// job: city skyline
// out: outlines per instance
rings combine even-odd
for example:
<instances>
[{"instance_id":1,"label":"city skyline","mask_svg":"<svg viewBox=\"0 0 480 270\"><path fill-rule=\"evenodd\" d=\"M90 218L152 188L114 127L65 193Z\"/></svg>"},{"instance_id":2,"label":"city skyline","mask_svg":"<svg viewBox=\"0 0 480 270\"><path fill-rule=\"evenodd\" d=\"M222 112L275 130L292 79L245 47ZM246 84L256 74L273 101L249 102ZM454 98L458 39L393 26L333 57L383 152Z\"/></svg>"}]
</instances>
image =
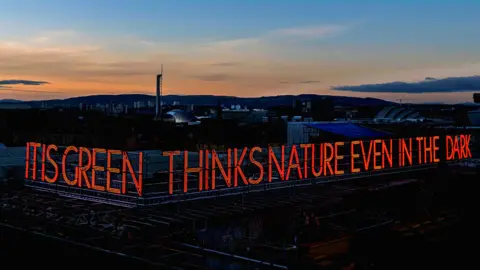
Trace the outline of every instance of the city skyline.
<instances>
[{"instance_id":1,"label":"city skyline","mask_svg":"<svg viewBox=\"0 0 480 270\"><path fill-rule=\"evenodd\" d=\"M240 2L211 0L201 1L138 0L94 1L56 1L4 0L0 25L0 99L37 100L99 94L154 94L155 76L163 63L165 70L164 94L208 94L247 97L292 94L342 95L356 97L373 97L394 101L401 99L407 102L470 102L474 91L480 89L480 80L459 81L458 85L468 85L469 89L448 85L437 85L439 93L417 93L426 89L419 87L400 88L355 86L398 82L432 81L441 78L475 76L480 67L480 55L474 50L480 43L480 37L474 34L480 21L476 13L480 7L479 1L405 1L394 3L383 1L255 1L245 0Z\"/></svg>"}]
</instances>

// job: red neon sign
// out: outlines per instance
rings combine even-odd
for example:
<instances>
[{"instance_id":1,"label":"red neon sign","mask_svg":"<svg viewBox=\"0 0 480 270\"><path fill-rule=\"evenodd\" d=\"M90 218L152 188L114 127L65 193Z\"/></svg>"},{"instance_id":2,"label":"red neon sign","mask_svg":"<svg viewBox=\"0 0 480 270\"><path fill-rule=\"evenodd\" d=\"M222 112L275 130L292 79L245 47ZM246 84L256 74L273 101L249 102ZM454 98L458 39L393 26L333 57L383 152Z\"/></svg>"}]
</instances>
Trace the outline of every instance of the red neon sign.
<instances>
[{"instance_id":1,"label":"red neon sign","mask_svg":"<svg viewBox=\"0 0 480 270\"><path fill-rule=\"evenodd\" d=\"M183 154L183 193L189 192L188 179L190 173L198 173L198 190L215 190L218 176L221 175L226 187L237 187L240 180L245 185L257 185L264 181L273 182L275 171L280 181L287 181L293 177L299 180L315 177L349 174L353 174L368 171L377 171L390 168L398 168L417 165L437 163L441 161L440 154L441 145L439 136L421 137L394 140L390 139L379 139L367 141L351 141L348 148L344 142L292 145L287 156L285 146L280 147L281 154L278 156L270 146L267 151L267 161L266 165L256 158L265 151L258 147L238 149L226 149L226 163L221 163L216 152L212 150L200 150L198 167L189 167L189 151L170 151L162 153L169 158L169 195L174 193L174 157ZM456 140L454 136L446 136L445 148L447 161L452 160L471 158L472 156L469 146L471 135L459 135ZM246 178L243 165L248 156L248 163L257 167L256 179L252 177ZM348 160L350 166L341 166L340 162ZM394 149L399 150L394 154ZM302 161L299 153L302 153Z\"/></svg>"},{"instance_id":2,"label":"red neon sign","mask_svg":"<svg viewBox=\"0 0 480 270\"><path fill-rule=\"evenodd\" d=\"M68 146L62 153L58 153L59 149L56 145L47 145L39 143L29 142L26 147L25 179L34 180L38 180L53 184L62 181L69 186L71 186L116 194L127 194L127 176L131 177L138 196L142 196L143 182L142 169L143 171L143 153L139 152L138 163L138 172L135 172L127 153L117 150L109 150L98 148L89 149L84 147ZM69 176L68 163L67 159L72 156L76 156L77 163L75 168L73 177ZM115 189L112 184L112 174L121 174L121 186ZM37 176L37 153L39 148L42 149L41 161L40 180ZM97 183L97 172L106 172L106 180L104 185ZM116 168L112 167L112 159L121 159L122 168ZM106 165L100 165L97 158L102 154L106 159ZM47 175L46 168L47 163L52 167L53 175ZM61 154L61 165L52 157L56 154Z\"/></svg>"},{"instance_id":3,"label":"red neon sign","mask_svg":"<svg viewBox=\"0 0 480 270\"><path fill-rule=\"evenodd\" d=\"M175 189L174 183L180 183L182 193L188 193L192 178L191 174L197 174L196 184L198 191L215 190L220 182L225 189L242 185L257 185L263 182L298 180L328 176L350 174L426 164L434 164L440 162L442 158L447 161L471 158L470 143L471 135L445 136L445 142L441 144L439 136L409 138L403 139L379 139L367 141L359 141L294 145L290 147L281 146L278 155L271 146L267 150L259 147L226 149L223 162L220 154L213 150L198 150L198 165L191 167L188 151L166 151L161 154L168 158L168 194L173 194ZM38 143L27 143L25 179L38 180L53 184L58 182L61 174L65 184L72 186L117 194L127 194L127 178L131 178L136 190L136 195L142 196L143 186L143 152L138 152L138 164L133 164L126 152L95 148L91 150L83 147L68 146L63 152L61 165L52 158L52 153L58 153L58 147L54 145L45 145ZM67 157L71 155L78 157L75 165L74 176L69 178ZM183 158L180 182L176 181L175 159L176 155ZM40 178L37 177L37 150L42 148ZM121 174L121 187L115 188L112 184L112 176L116 174ZM102 184L98 183L96 172L106 172L106 181ZM103 166L97 162L100 154L107 159ZM121 161L122 167L111 167L114 159ZM53 168L47 175L45 168L46 164Z\"/></svg>"}]
</instances>

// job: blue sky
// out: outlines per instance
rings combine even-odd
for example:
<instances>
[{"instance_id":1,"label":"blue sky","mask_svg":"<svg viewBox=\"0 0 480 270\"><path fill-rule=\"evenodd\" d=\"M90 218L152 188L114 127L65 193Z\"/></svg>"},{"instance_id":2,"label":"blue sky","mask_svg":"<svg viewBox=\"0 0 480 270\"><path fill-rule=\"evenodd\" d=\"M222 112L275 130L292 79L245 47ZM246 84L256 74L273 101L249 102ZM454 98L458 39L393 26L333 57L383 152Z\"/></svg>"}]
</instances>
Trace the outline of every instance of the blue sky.
<instances>
[{"instance_id":1,"label":"blue sky","mask_svg":"<svg viewBox=\"0 0 480 270\"><path fill-rule=\"evenodd\" d=\"M306 1L258 0L229 1L223 0L105 0L68 0L2 0L2 21L15 27L6 31L13 34L17 31L30 33L47 29L67 28L91 33L95 35L108 35L134 32L138 36L155 40L170 39L181 40L206 37L237 38L259 34L280 28L288 28L298 26L326 24L355 24L359 26L355 35L346 36L342 41L365 43L377 42L385 44L397 43L440 45L434 42L450 43L455 36L478 42L480 37L474 34L480 24L480 1L364 1L334 0L329 1L315 0Z\"/></svg>"},{"instance_id":2,"label":"blue sky","mask_svg":"<svg viewBox=\"0 0 480 270\"><path fill-rule=\"evenodd\" d=\"M60 92L64 95L75 95L110 91L119 92L148 92L152 86L144 82L157 67L157 58L171 68L171 83L169 89L172 93L223 93L245 95L306 92L324 94L350 94L331 90L331 86L344 85L384 83L397 80L406 81L418 80L420 74L430 77L473 76L480 61L479 54L475 50L480 44L479 28L480 24L480 1L387 1L255 0L231 1L209 0L82 0L2 0L0 12L0 55L20 55L15 59L10 58L12 69L0 68L0 80L23 79L50 81L49 86L34 88L40 91ZM278 85L279 80L308 80L322 80L320 84L292 88ZM413 100L450 100L448 93L436 94L408 95ZM213 62L242 62L244 67L218 69L209 66ZM42 94L35 95L12 91L1 91L0 98L6 98L7 93L22 98L42 98ZM198 78L205 76L220 75L230 80L213 83ZM213 44L222 44L207 52L199 49ZM125 78L128 69L136 69L139 74ZM382 98L395 99L395 94L383 93ZM468 93L462 93L460 99L471 99ZM102 76L92 75L94 69L103 72ZM121 85L115 85L115 70ZM249 87L238 82L249 80ZM78 75L67 74L67 71L76 71ZM351 93L364 96L369 93ZM321 70L314 74L311 69ZM58 70L52 62L62 68Z\"/></svg>"}]
</instances>

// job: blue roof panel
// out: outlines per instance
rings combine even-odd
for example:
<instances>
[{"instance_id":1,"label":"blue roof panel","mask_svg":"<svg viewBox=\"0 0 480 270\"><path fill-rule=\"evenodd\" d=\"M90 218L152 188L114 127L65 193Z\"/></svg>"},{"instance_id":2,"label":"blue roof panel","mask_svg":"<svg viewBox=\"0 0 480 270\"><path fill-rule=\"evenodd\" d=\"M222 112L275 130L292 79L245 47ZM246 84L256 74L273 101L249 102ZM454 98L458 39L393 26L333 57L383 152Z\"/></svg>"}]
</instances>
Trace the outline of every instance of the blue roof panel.
<instances>
[{"instance_id":1,"label":"blue roof panel","mask_svg":"<svg viewBox=\"0 0 480 270\"><path fill-rule=\"evenodd\" d=\"M351 123L319 123L315 124L308 124L306 125L326 132L351 138L377 138L384 137L390 135L389 133L381 131L368 128Z\"/></svg>"}]
</instances>

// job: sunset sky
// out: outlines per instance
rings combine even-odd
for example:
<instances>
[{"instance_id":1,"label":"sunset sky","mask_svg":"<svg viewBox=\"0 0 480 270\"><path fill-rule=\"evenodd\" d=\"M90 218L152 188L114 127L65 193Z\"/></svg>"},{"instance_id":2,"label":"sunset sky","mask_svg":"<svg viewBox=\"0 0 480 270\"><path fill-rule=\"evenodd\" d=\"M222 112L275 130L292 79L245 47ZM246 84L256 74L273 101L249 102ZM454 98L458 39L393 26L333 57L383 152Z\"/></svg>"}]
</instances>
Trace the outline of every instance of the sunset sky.
<instances>
[{"instance_id":1,"label":"sunset sky","mask_svg":"<svg viewBox=\"0 0 480 270\"><path fill-rule=\"evenodd\" d=\"M206 94L248 96L259 96L306 93L371 97L412 102L468 102L472 100L472 89L445 89L440 93L392 93L383 88L375 92L331 90L337 86L386 83L395 81L416 82L431 78L463 77L480 75L480 1L416 0L389 1L345 0L89 0L0 0L0 83L0 99L34 100L72 97L81 95L135 93L154 94L156 74L164 64L164 94ZM12 80L47 82L19 84Z\"/></svg>"}]
</instances>

